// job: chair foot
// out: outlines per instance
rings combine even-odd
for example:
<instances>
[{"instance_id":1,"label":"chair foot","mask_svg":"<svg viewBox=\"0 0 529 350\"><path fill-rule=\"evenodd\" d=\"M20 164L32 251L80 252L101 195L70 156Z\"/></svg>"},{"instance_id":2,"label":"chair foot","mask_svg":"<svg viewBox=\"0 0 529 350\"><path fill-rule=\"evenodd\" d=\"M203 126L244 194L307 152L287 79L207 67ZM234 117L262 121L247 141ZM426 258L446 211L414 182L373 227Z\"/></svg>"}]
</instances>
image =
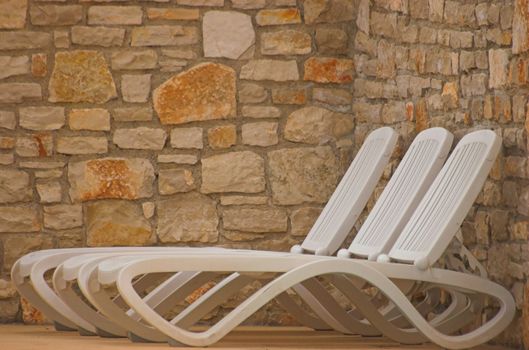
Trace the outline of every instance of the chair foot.
<instances>
[{"instance_id":1,"label":"chair foot","mask_svg":"<svg viewBox=\"0 0 529 350\"><path fill-rule=\"evenodd\" d=\"M101 337L104 338L123 338L123 336L116 335L105 331L101 329L96 327L96 334Z\"/></svg>"},{"instance_id":2,"label":"chair foot","mask_svg":"<svg viewBox=\"0 0 529 350\"><path fill-rule=\"evenodd\" d=\"M134 343L164 343L160 341L154 341L143 338L138 335L131 332L127 332L127 339L128 337L130 341Z\"/></svg>"},{"instance_id":3,"label":"chair foot","mask_svg":"<svg viewBox=\"0 0 529 350\"><path fill-rule=\"evenodd\" d=\"M168 342L171 347L189 347L188 345L181 343L173 339L169 339L169 341Z\"/></svg>"},{"instance_id":4,"label":"chair foot","mask_svg":"<svg viewBox=\"0 0 529 350\"><path fill-rule=\"evenodd\" d=\"M56 331L69 332L73 332L77 331L77 329L71 328L64 325L60 323L55 321L56 322L53 322L54 327Z\"/></svg>"},{"instance_id":5,"label":"chair foot","mask_svg":"<svg viewBox=\"0 0 529 350\"><path fill-rule=\"evenodd\" d=\"M80 327L78 330L79 334L82 336L95 336L98 335L94 333L85 329Z\"/></svg>"}]
</instances>

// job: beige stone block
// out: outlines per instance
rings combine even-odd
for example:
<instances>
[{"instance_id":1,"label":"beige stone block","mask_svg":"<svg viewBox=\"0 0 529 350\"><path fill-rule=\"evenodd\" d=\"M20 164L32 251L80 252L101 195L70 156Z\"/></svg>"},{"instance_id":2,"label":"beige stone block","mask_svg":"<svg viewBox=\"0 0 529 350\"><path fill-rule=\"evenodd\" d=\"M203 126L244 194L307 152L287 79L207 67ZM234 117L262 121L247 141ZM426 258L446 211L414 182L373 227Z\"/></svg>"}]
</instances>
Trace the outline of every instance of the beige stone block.
<instances>
[{"instance_id":1,"label":"beige stone block","mask_svg":"<svg viewBox=\"0 0 529 350\"><path fill-rule=\"evenodd\" d=\"M264 147L274 145L278 143L278 136L277 132L278 128L278 122L257 122L255 123L249 123L243 124L242 129L242 140L243 144L258 146Z\"/></svg>"},{"instance_id":2,"label":"beige stone block","mask_svg":"<svg viewBox=\"0 0 529 350\"><path fill-rule=\"evenodd\" d=\"M254 152L246 151L241 152L233 152L213 156L202 159L202 183L201 192L205 193L226 192L237 192L256 193L261 192L265 189L264 166L264 160Z\"/></svg>"},{"instance_id":3,"label":"beige stone block","mask_svg":"<svg viewBox=\"0 0 529 350\"><path fill-rule=\"evenodd\" d=\"M216 209L216 202L210 198L195 192L191 192L177 195L173 198L159 201L157 205L158 222L157 229L157 235L162 243L194 242L216 242L218 239L218 225L219 221Z\"/></svg>"},{"instance_id":4,"label":"beige stone block","mask_svg":"<svg viewBox=\"0 0 529 350\"><path fill-rule=\"evenodd\" d=\"M78 162L71 162L68 166L68 180L70 184L70 197L74 202L98 199L129 199L150 198L153 194L153 185L155 177L153 167L149 160L140 158L102 158Z\"/></svg>"},{"instance_id":5,"label":"beige stone block","mask_svg":"<svg viewBox=\"0 0 529 350\"><path fill-rule=\"evenodd\" d=\"M118 129L114 132L113 139L113 143L117 145L119 148L126 149L141 149L160 150L164 147L167 136L166 132L163 129L142 127L131 129Z\"/></svg>"},{"instance_id":6,"label":"beige stone block","mask_svg":"<svg viewBox=\"0 0 529 350\"><path fill-rule=\"evenodd\" d=\"M223 210L223 226L225 229L238 231L258 233L267 232L286 232L287 228L288 220L286 212L284 209L274 208L261 208L257 209L251 208L228 208Z\"/></svg>"},{"instance_id":7,"label":"beige stone block","mask_svg":"<svg viewBox=\"0 0 529 350\"><path fill-rule=\"evenodd\" d=\"M111 200L94 202L87 205L86 215L87 237L87 245L92 247L107 246L143 246L151 243L152 229L148 220L143 216L143 212L141 206L135 203L128 201Z\"/></svg>"},{"instance_id":8,"label":"beige stone block","mask_svg":"<svg viewBox=\"0 0 529 350\"><path fill-rule=\"evenodd\" d=\"M108 152L108 141L106 137L80 136L73 136L69 137L57 137L57 152L60 153L70 155L97 154L104 154Z\"/></svg>"},{"instance_id":9,"label":"beige stone block","mask_svg":"<svg viewBox=\"0 0 529 350\"><path fill-rule=\"evenodd\" d=\"M72 109L68 116L68 120L69 126L71 130L80 130L103 131L110 131L110 116L109 112L105 109L97 108L92 108L90 109Z\"/></svg>"},{"instance_id":10,"label":"beige stone block","mask_svg":"<svg viewBox=\"0 0 529 350\"><path fill-rule=\"evenodd\" d=\"M160 194L164 195L168 195L177 193L188 192L196 188L194 178L192 172L186 169L160 169L158 177L158 189Z\"/></svg>"}]
</instances>

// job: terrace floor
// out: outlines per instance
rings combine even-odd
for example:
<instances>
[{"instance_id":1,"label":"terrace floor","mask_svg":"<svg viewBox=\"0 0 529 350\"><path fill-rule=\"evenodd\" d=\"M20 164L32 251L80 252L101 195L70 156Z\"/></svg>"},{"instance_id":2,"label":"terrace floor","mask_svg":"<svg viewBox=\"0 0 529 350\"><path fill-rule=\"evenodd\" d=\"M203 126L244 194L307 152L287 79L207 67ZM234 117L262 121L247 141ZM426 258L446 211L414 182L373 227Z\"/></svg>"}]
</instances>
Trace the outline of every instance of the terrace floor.
<instances>
[{"instance_id":1,"label":"terrace floor","mask_svg":"<svg viewBox=\"0 0 529 350\"><path fill-rule=\"evenodd\" d=\"M428 350L439 349L439 347L429 344L417 346L401 346L385 338L363 338L355 336L346 336L333 332L316 332L301 328L241 327L240 329L232 333L220 342L215 344L212 348L237 350L236 349L262 350L312 349L316 350L339 349L357 350L370 349L413 349ZM119 350L124 349L139 350L162 349L178 349L176 348L169 348L167 344L134 344L125 339L104 339L96 337L80 337L77 333L57 332L50 326L0 325L0 350L72 350L76 349L83 350ZM486 345L474 349L481 350L505 350L506 348Z\"/></svg>"}]
</instances>

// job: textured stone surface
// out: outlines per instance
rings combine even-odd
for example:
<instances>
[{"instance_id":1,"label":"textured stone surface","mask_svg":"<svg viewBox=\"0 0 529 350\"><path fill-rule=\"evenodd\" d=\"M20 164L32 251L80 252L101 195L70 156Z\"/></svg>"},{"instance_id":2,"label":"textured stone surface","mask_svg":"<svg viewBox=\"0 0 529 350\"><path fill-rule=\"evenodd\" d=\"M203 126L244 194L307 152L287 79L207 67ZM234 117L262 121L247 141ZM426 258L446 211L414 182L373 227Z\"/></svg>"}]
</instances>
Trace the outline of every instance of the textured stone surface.
<instances>
[{"instance_id":1,"label":"textured stone surface","mask_svg":"<svg viewBox=\"0 0 529 350\"><path fill-rule=\"evenodd\" d=\"M42 90L40 85L33 83L0 83L0 103L21 103L27 101L40 100L42 96ZM0 40L1 43L1 37Z\"/></svg>"},{"instance_id":2,"label":"textured stone surface","mask_svg":"<svg viewBox=\"0 0 529 350\"><path fill-rule=\"evenodd\" d=\"M202 183L201 192L205 193L224 192L239 192L256 193L265 190L264 165L264 160L254 152L246 151L241 152L234 152L208 157L202 159Z\"/></svg>"},{"instance_id":3,"label":"textured stone surface","mask_svg":"<svg viewBox=\"0 0 529 350\"><path fill-rule=\"evenodd\" d=\"M230 68L219 64L205 63L196 66L182 73L171 78L156 89L153 94L154 106L162 124L180 124L195 121L229 118L234 116L236 107L235 90L235 72Z\"/></svg>"},{"instance_id":4,"label":"textured stone surface","mask_svg":"<svg viewBox=\"0 0 529 350\"><path fill-rule=\"evenodd\" d=\"M151 163L148 160L139 158L103 158L91 160L70 163L68 167L68 178L70 185L70 196L73 201L85 201L95 199L109 199L113 198L122 199L130 199L147 198L153 195L154 170Z\"/></svg>"},{"instance_id":5,"label":"textured stone surface","mask_svg":"<svg viewBox=\"0 0 529 350\"><path fill-rule=\"evenodd\" d=\"M179 5L194 6L215 6L222 7L224 4L224 0L178 0L175 2Z\"/></svg>"},{"instance_id":6,"label":"textured stone surface","mask_svg":"<svg viewBox=\"0 0 529 350\"><path fill-rule=\"evenodd\" d=\"M49 25L59 26L71 25L79 23L82 19L82 6L78 5L49 5L33 4L30 8L29 14L30 12L31 23L34 25L50 26Z\"/></svg>"},{"instance_id":7,"label":"textured stone surface","mask_svg":"<svg viewBox=\"0 0 529 350\"><path fill-rule=\"evenodd\" d=\"M34 77L44 77L46 76L48 72L47 63L47 55L45 54L33 54L31 58L32 58L31 65L31 72Z\"/></svg>"},{"instance_id":8,"label":"textured stone surface","mask_svg":"<svg viewBox=\"0 0 529 350\"><path fill-rule=\"evenodd\" d=\"M338 177L338 165L334 155L330 147L317 147L315 148L299 148L283 149L269 152L268 156L270 171L270 180L272 192L272 197L275 204L289 205L300 204L306 202L324 203L334 190Z\"/></svg>"},{"instance_id":9,"label":"textured stone surface","mask_svg":"<svg viewBox=\"0 0 529 350\"><path fill-rule=\"evenodd\" d=\"M51 135L46 133L38 133L40 134L35 134L25 137L17 137L16 142L15 150L16 154L22 157L46 157L52 155L53 151L53 139Z\"/></svg>"},{"instance_id":10,"label":"textured stone surface","mask_svg":"<svg viewBox=\"0 0 529 350\"><path fill-rule=\"evenodd\" d=\"M77 136L71 137L59 137L57 140L57 152L64 154L72 155L91 154L103 154L108 152L108 141L106 137Z\"/></svg>"},{"instance_id":11,"label":"textured stone surface","mask_svg":"<svg viewBox=\"0 0 529 350\"><path fill-rule=\"evenodd\" d=\"M249 118L279 118L281 115L281 111L279 108L272 106L244 106L242 109L242 116Z\"/></svg>"},{"instance_id":12,"label":"textured stone surface","mask_svg":"<svg viewBox=\"0 0 529 350\"><path fill-rule=\"evenodd\" d=\"M35 207L31 206L2 206L0 209L0 232L35 232L40 230L41 226Z\"/></svg>"},{"instance_id":13,"label":"textured stone surface","mask_svg":"<svg viewBox=\"0 0 529 350\"><path fill-rule=\"evenodd\" d=\"M50 44L51 40L51 35L47 33L40 32L26 31L5 31L0 33L0 50L12 50L29 49L46 48Z\"/></svg>"},{"instance_id":14,"label":"textured stone surface","mask_svg":"<svg viewBox=\"0 0 529 350\"><path fill-rule=\"evenodd\" d=\"M309 232L312 227L319 216L321 212L321 208L311 207L306 207L294 210L290 215L291 233L296 236L306 236Z\"/></svg>"},{"instance_id":15,"label":"textured stone surface","mask_svg":"<svg viewBox=\"0 0 529 350\"><path fill-rule=\"evenodd\" d=\"M336 22L352 20L355 14L354 2L347 0L306 0L304 3L304 15L306 23L309 24L327 22Z\"/></svg>"},{"instance_id":16,"label":"textured stone surface","mask_svg":"<svg viewBox=\"0 0 529 350\"><path fill-rule=\"evenodd\" d=\"M114 46L121 46L125 37L125 30L120 28L116 28L97 26L98 27L80 26L74 26L71 31L72 43L81 45L109 47Z\"/></svg>"},{"instance_id":17,"label":"textured stone surface","mask_svg":"<svg viewBox=\"0 0 529 350\"><path fill-rule=\"evenodd\" d=\"M134 75L123 75L121 82L121 90L124 102L128 102L141 103L147 102L150 94L151 86L151 74L136 74Z\"/></svg>"},{"instance_id":18,"label":"textured stone surface","mask_svg":"<svg viewBox=\"0 0 529 350\"><path fill-rule=\"evenodd\" d=\"M8 29L23 28L25 23L26 18L27 4L28 0L3 0L0 4L0 29Z\"/></svg>"},{"instance_id":19,"label":"textured stone surface","mask_svg":"<svg viewBox=\"0 0 529 350\"><path fill-rule=\"evenodd\" d=\"M528 9L529 3L527 0L514 0L515 5L513 21L512 42L512 50L514 54L517 54L529 50L529 13Z\"/></svg>"},{"instance_id":20,"label":"textured stone surface","mask_svg":"<svg viewBox=\"0 0 529 350\"><path fill-rule=\"evenodd\" d=\"M136 51L128 50L120 50L112 53L111 60L112 69L117 70L147 69L151 69L156 68L157 64L158 58L156 51L152 50L140 50Z\"/></svg>"},{"instance_id":21,"label":"textured stone surface","mask_svg":"<svg viewBox=\"0 0 529 350\"><path fill-rule=\"evenodd\" d=\"M24 324L29 325L40 325L49 324L49 322L41 311L40 311L32 305L31 305L27 299L21 297L20 302L20 306L22 313L22 320ZM35 249L33 250L38 250L39 245L37 245L31 248ZM38 238L33 239L37 240Z\"/></svg>"},{"instance_id":22,"label":"textured stone surface","mask_svg":"<svg viewBox=\"0 0 529 350\"><path fill-rule=\"evenodd\" d=\"M218 225L219 221L216 209L216 202L208 197L194 192L182 194L170 199L159 201L157 207L158 218L157 235L161 242L167 243L186 242L215 242L218 238Z\"/></svg>"},{"instance_id":23,"label":"textured stone surface","mask_svg":"<svg viewBox=\"0 0 529 350\"><path fill-rule=\"evenodd\" d=\"M192 174L189 170L185 169L160 169L158 177L158 189L159 193L163 195L167 195L182 192L188 192L196 188L195 182Z\"/></svg>"},{"instance_id":24,"label":"textured stone surface","mask_svg":"<svg viewBox=\"0 0 529 350\"><path fill-rule=\"evenodd\" d=\"M287 216L285 210L274 208L253 209L247 208L231 208L223 210L223 225L224 229L248 232L253 232L257 233L264 232L285 232L287 228Z\"/></svg>"},{"instance_id":25,"label":"textured stone surface","mask_svg":"<svg viewBox=\"0 0 529 350\"><path fill-rule=\"evenodd\" d=\"M56 181L47 181L45 182L39 182L36 184L36 188L39 200L42 203L56 203L62 201L62 188L60 183Z\"/></svg>"},{"instance_id":26,"label":"textured stone surface","mask_svg":"<svg viewBox=\"0 0 529 350\"><path fill-rule=\"evenodd\" d=\"M27 129L34 130L53 130L60 129L65 123L64 107L25 107L19 109L20 126Z\"/></svg>"},{"instance_id":27,"label":"textured stone surface","mask_svg":"<svg viewBox=\"0 0 529 350\"><path fill-rule=\"evenodd\" d=\"M242 129L242 140L243 144L255 146L259 146L264 147L274 145L278 143L278 123L274 122L257 122L255 123L249 123L243 124Z\"/></svg>"},{"instance_id":28,"label":"textured stone surface","mask_svg":"<svg viewBox=\"0 0 529 350\"><path fill-rule=\"evenodd\" d=\"M188 26L168 25L151 25L149 26L132 28L131 46L162 46L185 45L194 44L198 42L198 33L197 28Z\"/></svg>"},{"instance_id":29,"label":"textured stone surface","mask_svg":"<svg viewBox=\"0 0 529 350\"><path fill-rule=\"evenodd\" d=\"M277 60L263 59L261 60L253 60L249 62L241 68L240 77L241 79L252 80L261 80L284 81L299 80L299 74L297 65L295 61L287 61Z\"/></svg>"},{"instance_id":30,"label":"textured stone surface","mask_svg":"<svg viewBox=\"0 0 529 350\"><path fill-rule=\"evenodd\" d=\"M490 49L489 52L489 65L490 69L489 86L491 89L496 88L500 88L505 86L507 82L508 74L509 54L508 50L496 49Z\"/></svg>"},{"instance_id":31,"label":"textured stone surface","mask_svg":"<svg viewBox=\"0 0 529 350\"><path fill-rule=\"evenodd\" d=\"M225 206L236 205L260 205L267 204L269 198L265 196L250 196L230 195L221 196L221 204Z\"/></svg>"},{"instance_id":32,"label":"textured stone surface","mask_svg":"<svg viewBox=\"0 0 529 350\"><path fill-rule=\"evenodd\" d=\"M72 205L64 204L59 204L55 205L45 206L43 209L44 227L55 230L62 230L74 228L79 227L83 225L83 213L82 206L77 204Z\"/></svg>"},{"instance_id":33,"label":"textured stone surface","mask_svg":"<svg viewBox=\"0 0 529 350\"><path fill-rule=\"evenodd\" d=\"M99 104L104 103L117 96L115 84L105 59L100 52L79 50L68 52L59 52L55 54L55 64L49 84L49 101L54 102L85 102Z\"/></svg>"},{"instance_id":34,"label":"textured stone surface","mask_svg":"<svg viewBox=\"0 0 529 350\"><path fill-rule=\"evenodd\" d=\"M245 14L233 11L209 11L204 15L202 23L204 53L205 57L224 57L232 59L237 59L247 51L255 42L255 34L251 20L251 17Z\"/></svg>"},{"instance_id":35,"label":"textured stone surface","mask_svg":"<svg viewBox=\"0 0 529 350\"><path fill-rule=\"evenodd\" d=\"M232 6L236 8L245 9L258 9L262 8L266 6L266 0L232 0Z\"/></svg>"},{"instance_id":36,"label":"textured stone surface","mask_svg":"<svg viewBox=\"0 0 529 350\"><path fill-rule=\"evenodd\" d=\"M207 135L208 139L208 143L211 148L216 149L228 148L236 144L237 138L237 133L235 125L224 125L208 129Z\"/></svg>"},{"instance_id":37,"label":"textured stone surface","mask_svg":"<svg viewBox=\"0 0 529 350\"><path fill-rule=\"evenodd\" d=\"M26 202L31 200L33 196L30 183L30 178L27 172L18 170L5 169L0 171L0 203Z\"/></svg>"},{"instance_id":38,"label":"textured stone surface","mask_svg":"<svg viewBox=\"0 0 529 350\"><path fill-rule=\"evenodd\" d=\"M200 14L198 9L173 8L147 8L147 17L152 20L198 20Z\"/></svg>"},{"instance_id":39,"label":"textured stone surface","mask_svg":"<svg viewBox=\"0 0 529 350\"><path fill-rule=\"evenodd\" d=\"M324 58L311 57L305 62L304 69L304 79L321 83L347 83L352 81L354 68L353 61L348 59Z\"/></svg>"},{"instance_id":40,"label":"textured stone surface","mask_svg":"<svg viewBox=\"0 0 529 350\"><path fill-rule=\"evenodd\" d=\"M20 257L28 253L44 249L49 249L52 247L52 243L49 237L45 237L42 235L26 235L19 234L15 235L11 235L3 240L4 252L4 260L5 262L4 267L6 270L10 269L15 261ZM33 308L32 314L25 314L22 319L24 323L39 322L43 322L45 317L37 310ZM22 313L27 313L27 306L22 305ZM24 299L22 297L22 303L24 303Z\"/></svg>"},{"instance_id":41,"label":"textured stone surface","mask_svg":"<svg viewBox=\"0 0 529 350\"><path fill-rule=\"evenodd\" d=\"M191 165L195 164L199 161L198 160L197 156L193 155L179 154L164 154L162 155L158 155L157 159L158 163L171 163L182 164Z\"/></svg>"},{"instance_id":42,"label":"textured stone surface","mask_svg":"<svg viewBox=\"0 0 529 350\"><path fill-rule=\"evenodd\" d=\"M271 9L261 10L257 13L256 17L256 21L258 25L262 26L277 25L292 24L301 23L301 17L299 9L293 8L287 8L283 9Z\"/></svg>"},{"instance_id":43,"label":"textured stone surface","mask_svg":"<svg viewBox=\"0 0 529 350\"><path fill-rule=\"evenodd\" d=\"M269 32L263 33L261 37L261 53L265 55L300 55L309 54L312 50L311 46L312 42L311 36L304 32L293 30L282 30L284 31Z\"/></svg>"},{"instance_id":44,"label":"textured stone surface","mask_svg":"<svg viewBox=\"0 0 529 350\"><path fill-rule=\"evenodd\" d=\"M0 73L0 79L8 78L8 77L27 74L29 73L29 58L26 56L0 56L0 66L2 66L2 70Z\"/></svg>"},{"instance_id":45,"label":"textured stone surface","mask_svg":"<svg viewBox=\"0 0 529 350\"><path fill-rule=\"evenodd\" d=\"M91 6L88 11L88 24L92 25L96 24L105 25L115 25L119 24L126 25L137 25L142 23L142 17L143 13L141 7L137 6Z\"/></svg>"},{"instance_id":46,"label":"textured stone surface","mask_svg":"<svg viewBox=\"0 0 529 350\"><path fill-rule=\"evenodd\" d=\"M342 106L346 106L350 105L352 100L352 96L350 92L346 90L339 89L325 88L313 88L313 99L316 101L331 105ZM376 106L371 105L371 108L376 109Z\"/></svg>"},{"instance_id":47,"label":"textured stone surface","mask_svg":"<svg viewBox=\"0 0 529 350\"><path fill-rule=\"evenodd\" d=\"M102 201L88 204L86 212L87 232L87 246L140 246L149 244L152 232L151 226L148 220L144 218L141 206L127 201L111 200L113 201Z\"/></svg>"},{"instance_id":48,"label":"textured stone surface","mask_svg":"<svg viewBox=\"0 0 529 350\"><path fill-rule=\"evenodd\" d=\"M348 35L344 30L332 27L320 27L317 28L315 37L319 52L323 53L336 54L342 54L347 52L348 44Z\"/></svg>"},{"instance_id":49,"label":"textured stone surface","mask_svg":"<svg viewBox=\"0 0 529 350\"><path fill-rule=\"evenodd\" d=\"M71 130L76 130L106 131L110 131L110 115L108 111L104 109L96 108L89 109L73 109L69 112L68 119L68 124Z\"/></svg>"},{"instance_id":50,"label":"textured stone surface","mask_svg":"<svg viewBox=\"0 0 529 350\"><path fill-rule=\"evenodd\" d=\"M290 141L314 144L321 144L331 140L335 140L353 131L354 123L352 116L346 114L338 113L323 108L315 107L306 107L296 111L289 115L284 130L284 138Z\"/></svg>"},{"instance_id":51,"label":"textured stone surface","mask_svg":"<svg viewBox=\"0 0 529 350\"><path fill-rule=\"evenodd\" d=\"M308 96L308 92L306 88L302 88L298 89L272 89L272 99L273 103L278 104L301 105L305 104L309 98Z\"/></svg>"},{"instance_id":52,"label":"textured stone surface","mask_svg":"<svg viewBox=\"0 0 529 350\"><path fill-rule=\"evenodd\" d=\"M0 111L0 128L2 128L12 130L16 127L16 117L14 112L8 111Z\"/></svg>"},{"instance_id":53,"label":"textured stone surface","mask_svg":"<svg viewBox=\"0 0 529 350\"><path fill-rule=\"evenodd\" d=\"M113 143L117 145L119 148L126 149L141 149L160 150L164 147L167 136L166 132L162 129L158 129L145 127L140 127L132 129L118 129L114 132L113 139Z\"/></svg>"},{"instance_id":54,"label":"textured stone surface","mask_svg":"<svg viewBox=\"0 0 529 350\"><path fill-rule=\"evenodd\" d=\"M257 84L249 83L243 83L239 86L238 93L238 98L241 103L259 103L263 102L267 99L268 95L266 89Z\"/></svg>"},{"instance_id":55,"label":"textured stone surface","mask_svg":"<svg viewBox=\"0 0 529 350\"><path fill-rule=\"evenodd\" d=\"M153 119L153 111L151 107L126 107L124 108L117 108L113 110L113 118L115 121L122 122L149 121Z\"/></svg>"},{"instance_id":56,"label":"textured stone surface","mask_svg":"<svg viewBox=\"0 0 529 350\"><path fill-rule=\"evenodd\" d=\"M172 148L195 149L203 149L203 132L202 128L176 128L171 131L171 139L170 143Z\"/></svg>"}]
</instances>

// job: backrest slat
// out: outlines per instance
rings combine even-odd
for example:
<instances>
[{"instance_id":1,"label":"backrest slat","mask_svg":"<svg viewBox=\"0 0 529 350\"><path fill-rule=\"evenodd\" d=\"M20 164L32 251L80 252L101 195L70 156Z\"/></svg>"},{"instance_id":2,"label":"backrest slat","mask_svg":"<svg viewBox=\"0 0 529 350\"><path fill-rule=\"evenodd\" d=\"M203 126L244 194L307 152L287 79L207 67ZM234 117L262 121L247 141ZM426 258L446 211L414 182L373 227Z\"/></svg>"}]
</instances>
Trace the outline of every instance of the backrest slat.
<instances>
[{"instance_id":1,"label":"backrest slat","mask_svg":"<svg viewBox=\"0 0 529 350\"><path fill-rule=\"evenodd\" d=\"M383 192L350 246L348 250L351 254L361 257L367 257L373 261L378 255L388 252L431 184L442 167L451 147L453 136L443 128L433 128L422 132L415 138Z\"/></svg>"},{"instance_id":2,"label":"backrest slat","mask_svg":"<svg viewBox=\"0 0 529 350\"><path fill-rule=\"evenodd\" d=\"M479 193L493 165L495 159L501 147L501 140L495 133L489 130L481 130L466 135L459 143L420 204L394 245L389 254L389 258L401 262L414 263L421 268L425 268L434 264L441 256L456 233Z\"/></svg>"},{"instance_id":3,"label":"backrest slat","mask_svg":"<svg viewBox=\"0 0 529 350\"><path fill-rule=\"evenodd\" d=\"M395 131L387 126L374 131L368 136L351 164L301 246L305 251L327 255L334 253L344 241L366 204L381 176L391 156L397 140L397 135Z\"/></svg>"}]
</instances>

